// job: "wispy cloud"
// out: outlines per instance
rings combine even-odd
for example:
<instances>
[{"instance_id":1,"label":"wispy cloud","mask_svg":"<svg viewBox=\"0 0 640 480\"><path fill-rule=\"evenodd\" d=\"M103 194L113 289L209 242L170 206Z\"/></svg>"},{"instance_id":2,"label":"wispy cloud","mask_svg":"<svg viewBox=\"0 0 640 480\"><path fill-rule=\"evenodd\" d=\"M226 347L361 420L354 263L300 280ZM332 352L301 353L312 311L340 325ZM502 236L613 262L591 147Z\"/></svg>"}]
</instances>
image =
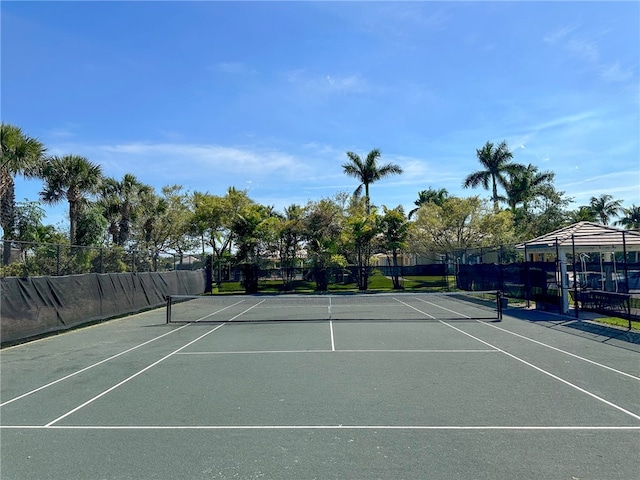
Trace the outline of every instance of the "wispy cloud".
<instances>
[{"instance_id":1,"label":"wispy cloud","mask_svg":"<svg viewBox=\"0 0 640 480\"><path fill-rule=\"evenodd\" d=\"M318 74L310 73L305 70L295 70L287 73L286 78L289 83L298 89L309 95L329 95L354 94L360 94L368 92L371 88L367 81L359 74L335 74L331 73L323 74Z\"/></svg>"},{"instance_id":2,"label":"wispy cloud","mask_svg":"<svg viewBox=\"0 0 640 480\"><path fill-rule=\"evenodd\" d=\"M623 69L620 64L616 62L612 64L606 65L602 65L600 72L600 76L605 80L611 82L625 82L631 80L633 76L633 72L629 69Z\"/></svg>"},{"instance_id":3,"label":"wispy cloud","mask_svg":"<svg viewBox=\"0 0 640 480\"><path fill-rule=\"evenodd\" d=\"M560 127L564 127L572 125L592 119L596 117L595 112L587 111L569 115L567 115L542 122L532 126L531 129L535 132Z\"/></svg>"},{"instance_id":4,"label":"wispy cloud","mask_svg":"<svg viewBox=\"0 0 640 480\"><path fill-rule=\"evenodd\" d=\"M543 37L543 41L547 43L554 44L571 34L576 28L575 26L563 26L547 34Z\"/></svg>"},{"instance_id":5,"label":"wispy cloud","mask_svg":"<svg viewBox=\"0 0 640 480\"><path fill-rule=\"evenodd\" d=\"M614 83L626 82L632 79L634 74L632 70L621 65L619 61L609 62L604 60L599 45L595 42L587 38L584 34L580 34L577 27L569 26L563 26L556 30L549 33L543 37L543 41L551 45L557 45L575 58L582 61L597 75L603 80L607 82ZM599 35L604 35L611 32L606 30L602 30Z\"/></svg>"}]
</instances>

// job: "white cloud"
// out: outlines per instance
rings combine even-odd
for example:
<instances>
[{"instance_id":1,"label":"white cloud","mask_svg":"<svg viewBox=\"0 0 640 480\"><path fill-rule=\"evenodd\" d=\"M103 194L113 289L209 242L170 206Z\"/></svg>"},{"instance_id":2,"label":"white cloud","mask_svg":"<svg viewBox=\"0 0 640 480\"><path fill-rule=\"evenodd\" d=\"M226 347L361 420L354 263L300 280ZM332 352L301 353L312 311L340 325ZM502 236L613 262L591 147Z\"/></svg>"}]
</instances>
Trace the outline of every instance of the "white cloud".
<instances>
[{"instance_id":1,"label":"white cloud","mask_svg":"<svg viewBox=\"0 0 640 480\"><path fill-rule=\"evenodd\" d=\"M323 96L355 93L359 94L368 92L371 89L367 81L358 74L350 74L346 75L334 74L312 74L304 70L295 70L287 73L286 76L287 81L307 95L323 95Z\"/></svg>"},{"instance_id":2,"label":"white cloud","mask_svg":"<svg viewBox=\"0 0 640 480\"><path fill-rule=\"evenodd\" d=\"M634 73L630 70L623 70L619 63L615 63L608 65L602 65L600 72L600 76L605 80L611 82L624 82L632 79Z\"/></svg>"},{"instance_id":3,"label":"white cloud","mask_svg":"<svg viewBox=\"0 0 640 480\"><path fill-rule=\"evenodd\" d=\"M563 26L549 33L543 37L543 41L547 43L554 44L560 40L568 36L572 32L577 28L573 26Z\"/></svg>"}]
</instances>

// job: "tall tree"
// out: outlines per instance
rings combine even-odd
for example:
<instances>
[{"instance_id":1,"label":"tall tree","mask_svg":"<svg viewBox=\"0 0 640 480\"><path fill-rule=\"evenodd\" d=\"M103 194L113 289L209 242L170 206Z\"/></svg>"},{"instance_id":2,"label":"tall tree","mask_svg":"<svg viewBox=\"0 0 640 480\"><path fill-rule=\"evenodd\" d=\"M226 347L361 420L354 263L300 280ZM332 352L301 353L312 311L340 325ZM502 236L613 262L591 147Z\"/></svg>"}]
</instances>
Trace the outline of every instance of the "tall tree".
<instances>
[{"instance_id":1,"label":"tall tree","mask_svg":"<svg viewBox=\"0 0 640 480\"><path fill-rule=\"evenodd\" d=\"M342 209L337 202L330 199L321 199L323 200L308 203L305 209L305 214L303 218L303 237L306 242L307 253L311 266L316 285L316 291L327 291L329 280L328 269L333 265L333 259L338 253L339 238L343 227L342 222L343 218Z\"/></svg>"},{"instance_id":2,"label":"tall tree","mask_svg":"<svg viewBox=\"0 0 640 480\"><path fill-rule=\"evenodd\" d=\"M43 172L45 183L41 196L42 201L48 204L56 204L66 199L69 205L69 219L70 223L69 240L71 245L75 245L76 237L77 223L88 200L88 196L97 192L102 178L102 171L100 166L92 163L84 157L76 155L67 155L62 157L53 157L47 163Z\"/></svg>"},{"instance_id":3,"label":"tall tree","mask_svg":"<svg viewBox=\"0 0 640 480\"><path fill-rule=\"evenodd\" d=\"M513 155L509 149L507 143L504 141L497 145L488 142L481 148L476 150L477 157L484 169L472 173L467 176L463 183L463 188L474 188L480 185L487 190L491 187L492 194L491 199L493 203L495 212L498 210L498 203L501 199L498 193L498 185L505 186L507 182L507 175L512 175L526 168L523 165L511 162Z\"/></svg>"},{"instance_id":4,"label":"tall tree","mask_svg":"<svg viewBox=\"0 0 640 480\"><path fill-rule=\"evenodd\" d=\"M417 206L409 212L408 217L410 220L414 214L424 205L431 202L439 206L441 206L448 197L448 191L444 188L438 189L436 190L429 186L429 189L418 192L418 199L413 203Z\"/></svg>"},{"instance_id":5,"label":"tall tree","mask_svg":"<svg viewBox=\"0 0 640 480\"><path fill-rule=\"evenodd\" d=\"M576 223L585 221L588 222L595 222L598 220L596 212L589 206L580 206L577 210L568 212L568 216L571 223Z\"/></svg>"},{"instance_id":6,"label":"tall tree","mask_svg":"<svg viewBox=\"0 0 640 480\"><path fill-rule=\"evenodd\" d=\"M104 209L104 215L110 223L109 230L116 244L120 246L125 246L130 237L131 224L138 213L142 196L151 191L151 187L140 182L133 174L126 173L120 181L113 178L108 178L103 181L100 191L101 196L100 201Z\"/></svg>"},{"instance_id":7,"label":"tall tree","mask_svg":"<svg viewBox=\"0 0 640 480\"><path fill-rule=\"evenodd\" d=\"M603 194L598 197L591 197L589 206L602 225L608 225L611 218L617 216L621 209L621 200L614 200L612 196L607 194Z\"/></svg>"},{"instance_id":8,"label":"tall tree","mask_svg":"<svg viewBox=\"0 0 640 480\"><path fill-rule=\"evenodd\" d=\"M177 254L181 263L185 252L193 251L197 244L189 232L191 213L189 209L189 194L182 191L181 184L162 187L161 195L157 195L153 189L145 190L141 195L140 199L139 212L133 224L132 239L138 251L147 251L148 259L140 259L149 262L154 272L158 269L158 262L161 253L172 254Z\"/></svg>"},{"instance_id":9,"label":"tall tree","mask_svg":"<svg viewBox=\"0 0 640 480\"><path fill-rule=\"evenodd\" d=\"M354 192L354 196L360 196L363 190L365 194L367 209L367 214L370 210L370 205L369 186L377 181L392 175L404 173L402 169L398 164L389 163L381 166L378 165L378 160L381 156L380 149L373 149L368 154L365 160L362 160L360 156L352 152L345 152L350 160L342 166L345 174L355 178L361 183Z\"/></svg>"},{"instance_id":10,"label":"tall tree","mask_svg":"<svg viewBox=\"0 0 640 480\"><path fill-rule=\"evenodd\" d=\"M235 219L241 210L252 203L246 192L230 187L224 196L212 195L208 193L195 192L191 197L190 201L193 214L190 221L190 233L201 240L204 249L206 244L212 248L215 261L217 282L221 281L223 259L231 253L234 234L232 227Z\"/></svg>"},{"instance_id":11,"label":"tall tree","mask_svg":"<svg viewBox=\"0 0 640 480\"><path fill-rule=\"evenodd\" d=\"M357 267L358 290L367 290L369 287L369 277L371 270L372 255L374 251L374 244L379 232L379 215L375 209L368 210L366 199L353 196L349 205L345 213L341 234L341 245L350 264Z\"/></svg>"},{"instance_id":12,"label":"tall tree","mask_svg":"<svg viewBox=\"0 0 640 480\"><path fill-rule=\"evenodd\" d=\"M618 221L614 222L614 225L622 226L627 229L640 229L640 206L633 205L629 208L622 208L623 216Z\"/></svg>"},{"instance_id":13,"label":"tall tree","mask_svg":"<svg viewBox=\"0 0 640 480\"><path fill-rule=\"evenodd\" d=\"M529 164L525 168L516 170L509 174L504 186L507 196L506 201L513 212L520 203L526 212L532 199L545 194L546 190L542 187L553 182L555 175L553 172L540 172L536 166Z\"/></svg>"},{"instance_id":14,"label":"tall tree","mask_svg":"<svg viewBox=\"0 0 640 480\"><path fill-rule=\"evenodd\" d=\"M247 294L258 293L259 270L263 263L266 244L265 240L268 234L272 231L268 222L273 213L271 208L251 202L239 211L232 224L236 245L236 261L242 270L244 287Z\"/></svg>"},{"instance_id":15,"label":"tall tree","mask_svg":"<svg viewBox=\"0 0 640 480\"><path fill-rule=\"evenodd\" d=\"M303 224L304 208L295 204L293 204L285 208L284 215L279 219L278 226L278 252L280 260L280 265L284 286L286 291L295 277L295 269L303 234Z\"/></svg>"},{"instance_id":16,"label":"tall tree","mask_svg":"<svg viewBox=\"0 0 640 480\"><path fill-rule=\"evenodd\" d=\"M382 245L384 252L391 257L393 269L392 278L394 289L401 289L400 274L398 267L398 255L406 246L409 233L412 224L406 219L402 206L399 206L394 209L388 209L385 205L384 210L384 214L380 220L380 224L382 236Z\"/></svg>"},{"instance_id":17,"label":"tall tree","mask_svg":"<svg viewBox=\"0 0 640 480\"><path fill-rule=\"evenodd\" d=\"M9 124L1 123L0 128L0 225L3 229L5 241L13 239L15 223L15 187L14 176L22 175L27 178L41 177L45 156L46 149L41 142L24 134L21 129ZM11 248L11 242L4 241L3 263L8 264Z\"/></svg>"}]
</instances>

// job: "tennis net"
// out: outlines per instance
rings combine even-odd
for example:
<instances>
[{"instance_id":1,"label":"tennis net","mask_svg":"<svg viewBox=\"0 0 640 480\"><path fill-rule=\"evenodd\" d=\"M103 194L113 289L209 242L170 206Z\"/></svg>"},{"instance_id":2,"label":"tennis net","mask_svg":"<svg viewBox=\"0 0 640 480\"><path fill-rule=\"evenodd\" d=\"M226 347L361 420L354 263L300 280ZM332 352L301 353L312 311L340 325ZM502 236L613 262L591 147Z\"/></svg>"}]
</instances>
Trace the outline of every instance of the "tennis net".
<instances>
[{"instance_id":1,"label":"tennis net","mask_svg":"<svg viewBox=\"0 0 640 480\"><path fill-rule=\"evenodd\" d=\"M166 308L166 323L207 323L289 321L363 320L370 321L415 321L470 320L498 321L502 319L501 296L499 291L464 292L359 294L277 295L215 295L201 296L175 295L168 297Z\"/></svg>"}]
</instances>

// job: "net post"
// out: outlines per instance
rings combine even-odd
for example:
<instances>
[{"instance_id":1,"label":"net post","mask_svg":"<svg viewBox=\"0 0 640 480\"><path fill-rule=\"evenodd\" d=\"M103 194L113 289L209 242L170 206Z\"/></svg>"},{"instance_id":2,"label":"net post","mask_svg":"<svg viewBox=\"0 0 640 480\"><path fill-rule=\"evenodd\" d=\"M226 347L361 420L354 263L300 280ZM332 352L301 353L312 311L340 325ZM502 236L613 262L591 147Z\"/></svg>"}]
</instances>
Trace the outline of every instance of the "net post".
<instances>
[{"instance_id":1,"label":"net post","mask_svg":"<svg viewBox=\"0 0 640 480\"><path fill-rule=\"evenodd\" d=\"M501 290L498 290L496 293L497 310L498 316L498 321L502 321L503 315L503 304L502 302L503 294Z\"/></svg>"},{"instance_id":2,"label":"net post","mask_svg":"<svg viewBox=\"0 0 640 480\"><path fill-rule=\"evenodd\" d=\"M166 324L168 324L170 323L171 315L171 295L167 295L166 314Z\"/></svg>"}]
</instances>

